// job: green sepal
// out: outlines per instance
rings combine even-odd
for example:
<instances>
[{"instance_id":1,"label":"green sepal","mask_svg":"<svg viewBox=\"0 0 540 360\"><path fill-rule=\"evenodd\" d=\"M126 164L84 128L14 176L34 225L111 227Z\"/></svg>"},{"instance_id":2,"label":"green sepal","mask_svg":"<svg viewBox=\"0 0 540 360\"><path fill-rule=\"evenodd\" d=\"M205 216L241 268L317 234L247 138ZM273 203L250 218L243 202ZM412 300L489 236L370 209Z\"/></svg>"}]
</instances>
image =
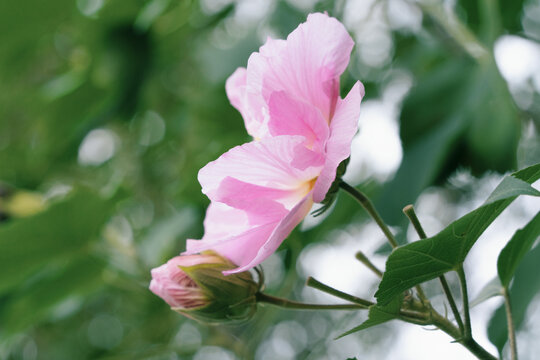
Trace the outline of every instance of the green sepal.
<instances>
[{"instance_id":1,"label":"green sepal","mask_svg":"<svg viewBox=\"0 0 540 360\"><path fill-rule=\"evenodd\" d=\"M323 206L312 212L312 215L316 217L321 215L327 211L331 206L334 202L336 198L339 191L340 185L342 178L346 171L350 158L350 157L341 162L338 167L336 171L336 177L334 181L330 187L324 199L321 203Z\"/></svg>"},{"instance_id":2,"label":"green sepal","mask_svg":"<svg viewBox=\"0 0 540 360\"><path fill-rule=\"evenodd\" d=\"M255 282L250 272L244 272L232 274L225 276L222 272L237 267L225 258L220 257L222 261L215 263L206 263L190 266L182 266L180 267L197 285L201 289L208 300L208 304L200 307L188 309L178 308L172 309L190 318L207 323L235 322L248 320L254 313L256 309L256 302L255 295L259 288L259 284ZM214 253L216 257L220 256Z\"/></svg>"}]
</instances>

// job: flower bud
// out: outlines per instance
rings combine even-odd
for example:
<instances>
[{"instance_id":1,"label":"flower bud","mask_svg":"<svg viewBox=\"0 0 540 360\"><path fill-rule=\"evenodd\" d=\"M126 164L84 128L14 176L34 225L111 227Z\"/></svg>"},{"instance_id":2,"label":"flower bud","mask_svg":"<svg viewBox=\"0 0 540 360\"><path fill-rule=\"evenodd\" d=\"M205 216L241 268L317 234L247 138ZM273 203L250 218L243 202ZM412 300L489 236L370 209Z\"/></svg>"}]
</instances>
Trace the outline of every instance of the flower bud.
<instances>
[{"instance_id":1,"label":"flower bud","mask_svg":"<svg viewBox=\"0 0 540 360\"><path fill-rule=\"evenodd\" d=\"M172 309L190 318L200 321L210 323L233 321L240 321L249 319L256 309L256 302L255 295L260 287L253 279L251 273L245 272L224 276L221 271L236 268L236 265L215 253L211 251L196 255L183 255L172 258L165 264L151 270L152 280L150 284L150 290L167 302Z\"/></svg>"}]
</instances>

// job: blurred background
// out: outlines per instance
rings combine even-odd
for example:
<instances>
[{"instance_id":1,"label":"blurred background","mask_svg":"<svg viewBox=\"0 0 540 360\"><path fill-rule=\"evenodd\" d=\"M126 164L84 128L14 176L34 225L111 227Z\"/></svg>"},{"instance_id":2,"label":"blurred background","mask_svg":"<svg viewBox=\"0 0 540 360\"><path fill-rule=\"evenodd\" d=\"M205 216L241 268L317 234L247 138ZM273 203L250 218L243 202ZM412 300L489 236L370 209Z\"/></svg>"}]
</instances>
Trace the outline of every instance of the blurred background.
<instances>
[{"instance_id":1,"label":"blurred background","mask_svg":"<svg viewBox=\"0 0 540 360\"><path fill-rule=\"evenodd\" d=\"M403 242L416 240L400 209L413 202L429 236L481 204L505 174L540 160L540 2L536 0L340 0L336 1L286 0L49 0L0 3L0 359L347 359L470 359L470 355L437 331L392 322L334 341L334 337L364 321L365 312L294 312L261 306L253 320L241 326L208 327L183 318L147 289L152 269L183 250L186 238L200 238L207 201L196 179L198 169L230 148L248 141L240 114L227 102L224 80L269 37L284 38L313 11L325 11L341 20L357 42L348 69L342 77L342 96L358 78L367 88L346 180L370 194L383 217ZM372 300L378 279L353 258L360 249L382 268L387 251L383 236L354 201L341 194L333 207L321 217L309 217L264 264L268 293L298 300L327 303L340 301L303 286L308 275L338 288ZM484 234L465 263L472 298L495 276L497 254L514 232L540 210L539 202L525 198L517 200ZM513 286L521 359L531 359L538 351L540 310L538 265L540 254L536 247L521 266ZM473 308L474 335L493 352L505 344L499 333L506 325L496 297ZM438 287L427 285L428 294L438 294Z\"/></svg>"}]
</instances>

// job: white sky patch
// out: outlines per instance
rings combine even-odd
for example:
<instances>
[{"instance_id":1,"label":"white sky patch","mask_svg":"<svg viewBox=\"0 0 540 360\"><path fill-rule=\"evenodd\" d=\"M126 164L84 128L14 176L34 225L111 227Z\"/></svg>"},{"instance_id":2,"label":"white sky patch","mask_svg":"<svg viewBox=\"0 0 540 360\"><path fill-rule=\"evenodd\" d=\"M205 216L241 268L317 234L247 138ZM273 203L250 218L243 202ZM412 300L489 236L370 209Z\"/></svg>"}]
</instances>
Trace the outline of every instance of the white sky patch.
<instances>
[{"instance_id":1,"label":"white sky patch","mask_svg":"<svg viewBox=\"0 0 540 360\"><path fill-rule=\"evenodd\" d=\"M324 283L345 292L371 298L372 294L372 285L376 282L377 277L355 258L355 253L361 250L377 265L383 268L384 262L383 258L372 253L383 243L383 235L380 229L374 224L369 223L363 226L350 226L347 231L336 231L328 236L329 241L308 246L302 251L297 264L298 276L306 277L311 276ZM307 287L303 289L302 295L308 302L327 302L336 301L335 297Z\"/></svg>"},{"instance_id":2,"label":"white sky patch","mask_svg":"<svg viewBox=\"0 0 540 360\"><path fill-rule=\"evenodd\" d=\"M422 11L412 3L404 0L389 0L388 3L387 14L389 23L392 29L403 30L408 30L412 32L417 32L421 30L422 24Z\"/></svg>"},{"instance_id":3,"label":"white sky patch","mask_svg":"<svg viewBox=\"0 0 540 360\"><path fill-rule=\"evenodd\" d=\"M532 78L534 82L537 91L540 92L540 46L532 41L516 36L504 35L496 41L494 51L496 62L503 76L510 85L522 85L527 81Z\"/></svg>"},{"instance_id":4,"label":"white sky patch","mask_svg":"<svg viewBox=\"0 0 540 360\"><path fill-rule=\"evenodd\" d=\"M359 125L359 132L353 140L351 150L351 157L344 180L354 185L359 183L367 178L372 177L381 181L386 179L397 170L401 162L402 156L401 142L399 136L399 129L392 107L379 100L370 100L362 103Z\"/></svg>"}]
</instances>

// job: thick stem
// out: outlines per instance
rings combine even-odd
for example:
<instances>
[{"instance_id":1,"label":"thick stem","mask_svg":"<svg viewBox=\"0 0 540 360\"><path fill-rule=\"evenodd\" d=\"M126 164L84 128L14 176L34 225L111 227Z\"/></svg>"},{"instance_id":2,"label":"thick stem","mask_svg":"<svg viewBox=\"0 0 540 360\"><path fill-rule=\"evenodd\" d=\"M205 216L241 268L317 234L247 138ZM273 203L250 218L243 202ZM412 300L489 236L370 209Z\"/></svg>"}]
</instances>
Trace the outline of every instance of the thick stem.
<instances>
[{"instance_id":1,"label":"thick stem","mask_svg":"<svg viewBox=\"0 0 540 360\"><path fill-rule=\"evenodd\" d=\"M357 200L360 204L368 213L377 224L380 228L386 237L393 248L396 248L398 245L393 235L376 210L372 203L367 196L360 191L346 183L342 181L340 183L340 187L348 193Z\"/></svg>"},{"instance_id":2,"label":"thick stem","mask_svg":"<svg viewBox=\"0 0 540 360\"><path fill-rule=\"evenodd\" d=\"M382 278L383 273L371 262L363 252L359 251L358 251L355 256L357 260L361 262L369 269L380 278Z\"/></svg>"},{"instance_id":3,"label":"thick stem","mask_svg":"<svg viewBox=\"0 0 540 360\"><path fill-rule=\"evenodd\" d=\"M361 305L355 304L311 304L298 302L273 296L259 292L256 295L257 302L266 303L283 308L302 310L351 310L366 309L366 307Z\"/></svg>"},{"instance_id":4,"label":"thick stem","mask_svg":"<svg viewBox=\"0 0 540 360\"><path fill-rule=\"evenodd\" d=\"M313 278L309 277L307 280L307 286L314 288L332 295L345 300L352 302L356 304L364 306L364 308L368 308L370 306L375 305L373 302L363 299L357 297L343 292L324 284Z\"/></svg>"},{"instance_id":5,"label":"thick stem","mask_svg":"<svg viewBox=\"0 0 540 360\"><path fill-rule=\"evenodd\" d=\"M444 275L441 275L439 278L441 285L449 303L457 323L462 334L463 334L464 330L464 325L460 314L447 281ZM408 205L403 208L403 212L408 218L412 224L420 238L423 239L428 238L415 212L413 205Z\"/></svg>"},{"instance_id":6,"label":"thick stem","mask_svg":"<svg viewBox=\"0 0 540 360\"><path fill-rule=\"evenodd\" d=\"M514 325L511 307L511 303L509 293L506 286L503 290L503 294L505 305L506 315L507 319L508 335L509 342L511 354L511 360L516 360L518 359L516 338Z\"/></svg>"}]
</instances>

